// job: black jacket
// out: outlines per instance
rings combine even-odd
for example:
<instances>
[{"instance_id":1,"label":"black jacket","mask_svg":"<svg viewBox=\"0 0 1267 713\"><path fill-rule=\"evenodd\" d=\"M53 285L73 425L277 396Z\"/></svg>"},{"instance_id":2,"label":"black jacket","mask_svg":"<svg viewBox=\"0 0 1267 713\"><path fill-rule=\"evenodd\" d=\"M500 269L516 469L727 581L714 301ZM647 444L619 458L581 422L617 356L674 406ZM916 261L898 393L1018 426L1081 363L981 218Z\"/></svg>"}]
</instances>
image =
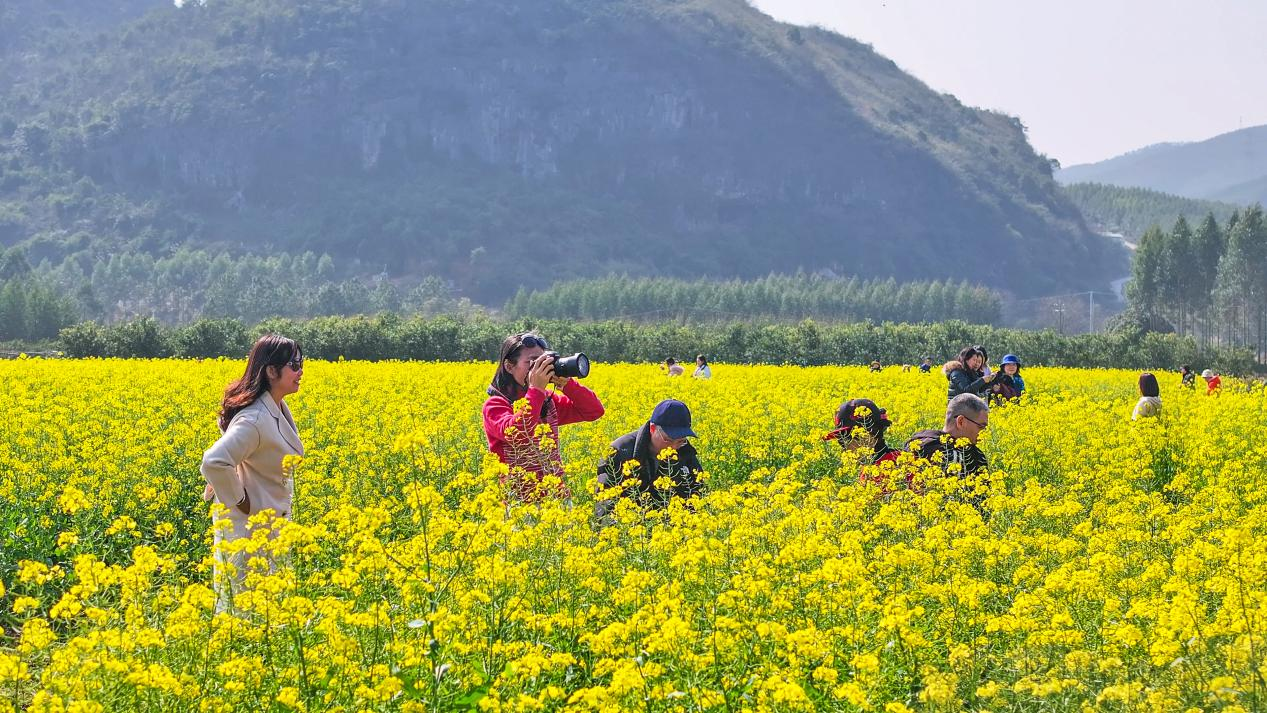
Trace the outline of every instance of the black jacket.
<instances>
[{"instance_id":1,"label":"black jacket","mask_svg":"<svg viewBox=\"0 0 1267 713\"><path fill-rule=\"evenodd\" d=\"M988 467L987 457L974 443L960 448L954 447L954 438L948 439L946 443L941 443L941 437L947 435L945 431L937 430L925 430L915 433L906 443L906 448L910 450L912 443L917 445L916 452L920 458L931 459L936 452L942 451L943 455L942 468L946 469L952 463L962 464L961 477L971 475Z\"/></svg>"},{"instance_id":2,"label":"black jacket","mask_svg":"<svg viewBox=\"0 0 1267 713\"><path fill-rule=\"evenodd\" d=\"M649 422L636 431L624 435L612 442L612 452L598 465L598 480L601 488L605 489L619 486L624 479L624 464L634 459L638 461L636 476L638 483L624 489L620 496L627 497L647 495L651 507L664 507L672 496L687 498L704 492L697 476L702 470L695 447L689 443L678 450L675 458L667 462L656 460L656 454L652 453L650 426ZM673 484L670 492L661 491L653 485L654 481L665 476L669 477Z\"/></svg>"},{"instance_id":3,"label":"black jacket","mask_svg":"<svg viewBox=\"0 0 1267 713\"><path fill-rule=\"evenodd\" d=\"M964 393L970 393L984 398L990 387L981 372L972 370L958 361L951 361L944 365L943 372L948 377L948 400Z\"/></svg>"}]
</instances>

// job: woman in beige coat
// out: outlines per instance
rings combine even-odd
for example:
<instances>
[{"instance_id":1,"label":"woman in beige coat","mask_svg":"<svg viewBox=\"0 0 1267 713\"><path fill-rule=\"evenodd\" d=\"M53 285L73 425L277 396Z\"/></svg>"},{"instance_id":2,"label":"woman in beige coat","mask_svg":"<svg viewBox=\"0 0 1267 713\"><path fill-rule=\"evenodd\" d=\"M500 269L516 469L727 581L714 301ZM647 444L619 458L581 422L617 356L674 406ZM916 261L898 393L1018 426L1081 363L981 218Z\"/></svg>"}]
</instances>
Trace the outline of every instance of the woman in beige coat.
<instances>
[{"instance_id":1,"label":"woman in beige coat","mask_svg":"<svg viewBox=\"0 0 1267 713\"><path fill-rule=\"evenodd\" d=\"M304 451L294 420L284 398L299 390L303 364L302 350L294 341L279 335L269 334L262 337L252 347L244 375L226 387L218 422L223 435L204 454L200 470L207 483L203 499L214 500L228 509L218 517L214 531L215 584L218 595L217 609L223 611L231 605L232 595L242 589L245 578L247 556L241 552L229 554L222 551L221 543L250 537L249 518L267 508L278 518L290 517L294 490L290 472L283 464L286 456L302 456Z\"/></svg>"}]
</instances>

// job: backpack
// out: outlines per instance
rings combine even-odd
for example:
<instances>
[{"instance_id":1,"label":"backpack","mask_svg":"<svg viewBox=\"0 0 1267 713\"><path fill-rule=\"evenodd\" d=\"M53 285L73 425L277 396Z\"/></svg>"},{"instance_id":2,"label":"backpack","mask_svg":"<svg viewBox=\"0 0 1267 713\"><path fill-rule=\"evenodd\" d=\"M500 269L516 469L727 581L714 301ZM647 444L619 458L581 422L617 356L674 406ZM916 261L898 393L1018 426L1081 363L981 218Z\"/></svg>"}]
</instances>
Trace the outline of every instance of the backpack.
<instances>
[{"instance_id":1,"label":"backpack","mask_svg":"<svg viewBox=\"0 0 1267 713\"><path fill-rule=\"evenodd\" d=\"M903 450L909 452L913 443L919 445L915 450L919 457L925 459L931 459L934 453L942 449L941 437L947 434L942 430L923 430L914 434L904 443Z\"/></svg>"}]
</instances>

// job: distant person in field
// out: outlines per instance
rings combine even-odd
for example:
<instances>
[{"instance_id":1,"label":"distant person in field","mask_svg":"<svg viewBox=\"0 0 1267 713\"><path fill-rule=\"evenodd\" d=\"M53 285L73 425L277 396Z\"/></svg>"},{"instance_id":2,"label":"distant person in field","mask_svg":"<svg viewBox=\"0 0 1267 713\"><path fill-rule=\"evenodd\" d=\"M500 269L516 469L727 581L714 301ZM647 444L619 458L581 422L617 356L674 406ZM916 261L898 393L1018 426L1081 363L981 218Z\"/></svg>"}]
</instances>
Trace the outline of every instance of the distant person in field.
<instances>
[{"instance_id":1,"label":"distant person in field","mask_svg":"<svg viewBox=\"0 0 1267 713\"><path fill-rule=\"evenodd\" d=\"M870 363L869 371L873 373L877 373L882 371L882 366L880 361L875 360Z\"/></svg>"},{"instance_id":2,"label":"distant person in field","mask_svg":"<svg viewBox=\"0 0 1267 713\"><path fill-rule=\"evenodd\" d=\"M1023 394L1026 387L1019 370L1021 365L1019 358L1011 353L1004 356L1000 363L1000 370L994 377L989 390L991 403L996 404L1019 399Z\"/></svg>"},{"instance_id":3,"label":"distant person in field","mask_svg":"<svg viewBox=\"0 0 1267 713\"><path fill-rule=\"evenodd\" d=\"M706 355L700 354L696 356L696 368L693 373L693 377L699 379L710 379L712 375L711 369L705 356Z\"/></svg>"},{"instance_id":4,"label":"distant person in field","mask_svg":"<svg viewBox=\"0 0 1267 713\"><path fill-rule=\"evenodd\" d=\"M685 370L673 357L669 357L664 362L663 367L666 371L668 376L680 376L684 374Z\"/></svg>"},{"instance_id":5,"label":"distant person in field","mask_svg":"<svg viewBox=\"0 0 1267 713\"><path fill-rule=\"evenodd\" d=\"M570 501L571 493L567 485L559 448L559 427L572 423L596 421L604 415L604 407L594 392L575 379L558 377L554 374L554 357L548 354L549 346L541 335L530 332L507 336L499 350L498 365L487 391L488 397L482 409L484 430L490 449L510 469L502 482L509 487L510 497L521 502L535 503L551 497ZM561 481L548 493L543 487L543 481L551 475ZM538 433L538 425L548 426L548 441L543 443L543 435ZM516 411L515 404L521 400L527 402Z\"/></svg>"},{"instance_id":6,"label":"distant person in field","mask_svg":"<svg viewBox=\"0 0 1267 713\"><path fill-rule=\"evenodd\" d=\"M639 428L618 438L611 443L611 451L598 467L599 499L595 509L596 522L601 525L610 523L609 515L615 508L619 497L632 498L652 509L665 508L673 497L688 499L703 494L703 486L698 477L702 470L695 447L688 440L697 436L691 425L691 414L685 402L669 399L656 405L648 421ZM622 488L618 497L601 497L602 492L614 488ZM627 481L632 481L626 486L621 485Z\"/></svg>"},{"instance_id":7,"label":"distant person in field","mask_svg":"<svg viewBox=\"0 0 1267 713\"><path fill-rule=\"evenodd\" d=\"M214 583L217 594L217 612L231 608L234 595L243 590L247 569L247 554L242 552L225 553L222 544L251 537L250 517L269 509L279 518L290 518L294 489L292 469L285 467L288 456L303 457L304 448L285 397L298 392L303 372L303 354L298 344L282 335L268 334L258 339L250 350L244 375L227 386L222 400L217 424L222 435L203 455L200 470L206 482L203 500L212 500L228 509L216 515L213 539Z\"/></svg>"},{"instance_id":8,"label":"distant person in field","mask_svg":"<svg viewBox=\"0 0 1267 713\"><path fill-rule=\"evenodd\" d=\"M930 373L932 366L932 358L926 355L919 366L919 371L922 373Z\"/></svg>"},{"instance_id":9,"label":"distant person in field","mask_svg":"<svg viewBox=\"0 0 1267 713\"><path fill-rule=\"evenodd\" d=\"M965 347L959 354L957 358L946 363L942 370L948 380L948 389L947 398L950 400L961 394L970 394L983 397L989 392L994 375L985 375L982 370L985 363L985 357L974 347Z\"/></svg>"},{"instance_id":10,"label":"distant person in field","mask_svg":"<svg viewBox=\"0 0 1267 713\"><path fill-rule=\"evenodd\" d=\"M916 453L918 457L934 461L936 454L941 453L941 465L945 472L965 477L985 470L988 466L987 458L977 445L981 434L989 425L989 408L986 402L976 395L964 393L949 400L943 430L926 430L915 433L906 443L906 448ZM967 441L965 445L956 445L960 439Z\"/></svg>"},{"instance_id":11,"label":"distant person in field","mask_svg":"<svg viewBox=\"0 0 1267 713\"><path fill-rule=\"evenodd\" d=\"M1181 386L1191 389L1195 389L1195 381L1196 373L1190 365L1185 364L1180 366L1179 372L1181 376Z\"/></svg>"},{"instance_id":12,"label":"distant person in field","mask_svg":"<svg viewBox=\"0 0 1267 713\"><path fill-rule=\"evenodd\" d=\"M1133 409L1132 420L1160 416L1162 406L1158 381L1154 374L1146 372L1140 375L1138 382L1138 388L1140 397Z\"/></svg>"},{"instance_id":13,"label":"distant person in field","mask_svg":"<svg viewBox=\"0 0 1267 713\"><path fill-rule=\"evenodd\" d=\"M1207 396L1218 396L1221 386L1221 377L1211 369L1208 368L1203 371L1201 375L1207 386Z\"/></svg>"}]
</instances>

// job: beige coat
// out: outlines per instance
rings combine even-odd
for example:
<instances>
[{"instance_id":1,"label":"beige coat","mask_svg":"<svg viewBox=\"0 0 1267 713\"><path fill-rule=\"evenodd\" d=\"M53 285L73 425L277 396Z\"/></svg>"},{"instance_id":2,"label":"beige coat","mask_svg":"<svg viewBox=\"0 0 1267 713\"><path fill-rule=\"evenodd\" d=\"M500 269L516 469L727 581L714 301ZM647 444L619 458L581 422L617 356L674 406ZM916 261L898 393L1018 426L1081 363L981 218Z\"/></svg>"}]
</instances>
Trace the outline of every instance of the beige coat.
<instances>
[{"instance_id":1,"label":"beige coat","mask_svg":"<svg viewBox=\"0 0 1267 713\"><path fill-rule=\"evenodd\" d=\"M284 402L279 406L270 393L266 393L236 414L219 440L204 454L200 471L214 492L215 499L229 509L228 518L234 522L234 536L246 536L245 525L250 516L236 507L245 494L249 495L251 515L270 507L281 517L290 517L294 490L292 480L282 467L283 458L288 455L303 456L304 449L291 414Z\"/></svg>"}]
</instances>

